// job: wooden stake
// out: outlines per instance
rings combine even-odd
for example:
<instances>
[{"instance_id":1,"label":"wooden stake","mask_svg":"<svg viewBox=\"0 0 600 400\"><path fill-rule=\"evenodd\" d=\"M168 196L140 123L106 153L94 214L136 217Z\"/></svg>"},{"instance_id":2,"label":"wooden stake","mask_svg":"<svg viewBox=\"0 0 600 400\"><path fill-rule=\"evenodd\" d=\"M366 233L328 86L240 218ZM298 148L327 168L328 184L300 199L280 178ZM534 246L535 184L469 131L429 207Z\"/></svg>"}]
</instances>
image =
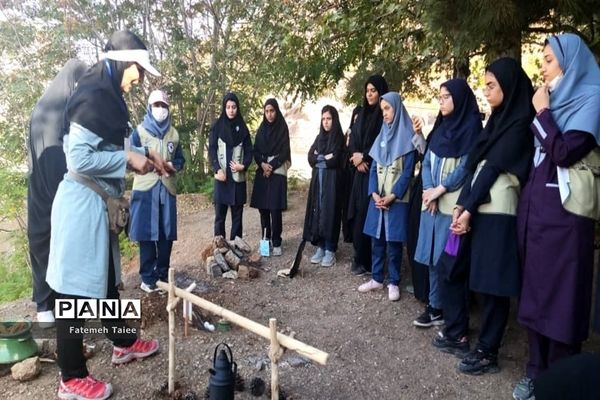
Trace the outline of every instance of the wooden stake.
<instances>
[{"instance_id":1,"label":"wooden stake","mask_svg":"<svg viewBox=\"0 0 600 400\"><path fill-rule=\"evenodd\" d=\"M270 340L271 340L269 356L271 360L271 400L279 400L279 383L278 362L280 357L282 353L282 349L279 345L277 338L277 321L274 317L269 320L270 332Z\"/></svg>"},{"instance_id":2,"label":"wooden stake","mask_svg":"<svg viewBox=\"0 0 600 400\"><path fill-rule=\"evenodd\" d=\"M175 313L174 306L170 308L168 317L169 329L169 342L168 351L169 355L168 370L168 393L170 394L174 393L175 381ZM168 275L169 279L168 288L168 304L170 305L174 304L176 292L176 288L174 282L174 268L169 268Z\"/></svg>"},{"instance_id":3,"label":"wooden stake","mask_svg":"<svg viewBox=\"0 0 600 400\"><path fill-rule=\"evenodd\" d=\"M242 316L179 288L175 288L175 293L177 296L187 300L203 309L208 311L225 319L266 339L270 339L270 329L263 325ZM277 333L277 338L279 345L296 352L322 365L326 365L328 354L318 349L281 333ZM164 290L169 290L169 285L163 282L158 281L157 286Z\"/></svg>"}]
</instances>

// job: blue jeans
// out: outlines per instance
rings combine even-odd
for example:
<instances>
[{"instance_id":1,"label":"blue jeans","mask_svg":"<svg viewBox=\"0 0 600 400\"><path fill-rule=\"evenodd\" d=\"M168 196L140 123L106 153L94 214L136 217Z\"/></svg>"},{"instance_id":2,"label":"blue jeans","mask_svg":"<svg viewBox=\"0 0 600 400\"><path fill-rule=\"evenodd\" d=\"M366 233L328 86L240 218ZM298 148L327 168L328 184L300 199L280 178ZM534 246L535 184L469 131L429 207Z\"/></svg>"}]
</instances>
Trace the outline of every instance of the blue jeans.
<instances>
[{"instance_id":1,"label":"blue jeans","mask_svg":"<svg viewBox=\"0 0 600 400\"><path fill-rule=\"evenodd\" d=\"M170 257L173 244L173 241L162 238L158 241L139 241L140 255L140 274L143 282L148 285L155 284L158 280L167 281L168 277L168 271L170 263Z\"/></svg>"},{"instance_id":2,"label":"blue jeans","mask_svg":"<svg viewBox=\"0 0 600 400\"><path fill-rule=\"evenodd\" d=\"M393 285L398 285L401 278L402 248L403 242L387 241L384 228L382 225L382 231L379 239L372 237L372 278L379 283L383 283L384 279L384 263L387 254L388 262L389 283Z\"/></svg>"},{"instance_id":3,"label":"blue jeans","mask_svg":"<svg viewBox=\"0 0 600 400\"><path fill-rule=\"evenodd\" d=\"M321 239L318 244L318 247L326 251L335 252L336 252L337 248L337 243L335 243L332 241Z\"/></svg>"},{"instance_id":4,"label":"blue jeans","mask_svg":"<svg viewBox=\"0 0 600 400\"><path fill-rule=\"evenodd\" d=\"M430 265L429 268L429 287L430 285L429 294L429 305L436 309L442 309L442 302L439 283L439 267Z\"/></svg>"}]
</instances>

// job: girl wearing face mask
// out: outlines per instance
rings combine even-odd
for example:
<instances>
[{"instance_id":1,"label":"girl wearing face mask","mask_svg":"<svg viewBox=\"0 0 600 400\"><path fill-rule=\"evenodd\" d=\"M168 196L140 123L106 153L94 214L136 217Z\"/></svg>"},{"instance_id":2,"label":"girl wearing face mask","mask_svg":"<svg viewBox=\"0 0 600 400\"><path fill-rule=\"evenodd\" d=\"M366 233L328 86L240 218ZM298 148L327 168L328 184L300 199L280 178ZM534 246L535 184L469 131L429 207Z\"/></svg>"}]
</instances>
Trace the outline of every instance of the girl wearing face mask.
<instances>
[{"instance_id":1,"label":"girl wearing face mask","mask_svg":"<svg viewBox=\"0 0 600 400\"><path fill-rule=\"evenodd\" d=\"M211 128L208 153L211 164L215 173L214 188L215 219L214 228L214 236L225 236L225 221L228 207L230 208L232 222L230 234L230 240L243 236L242 218L244 205L246 201L246 172L252 161L253 149L249 131L242 116L237 95L231 92L224 96L222 103L222 112Z\"/></svg>"},{"instance_id":2,"label":"girl wearing face mask","mask_svg":"<svg viewBox=\"0 0 600 400\"><path fill-rule=\"evenodd\" d=\"M533 90L530 80L517 61L511 58L500 58L488 66L485 75L485 96L493 111L484 129L480 134L466 164L469 175L463 187L453 212L451 230L463 240L471 242L468 254L470 258L469 288L481 295L482 303L481 327L476 347L461 360L458 370L467 374L479 374L498 371L498 352L509 315L510 297L519 295L521 278L516 236L517 226L516 217L520 188L527 178L533 152L533 140L528 131L534 113L531 101ZM443 346L468 349L468 342L442 337L434 339L434 345L439 348ZM461 316L468 318L467 306L463 301Z\"/></svg>"},{"instance_id":3,"label":"girl wearing face mask","mask_svg":"<svg viewBox=\"0 0 600 400\"><path fill-rule=\"evenodd\" d=\"M256 173L250 206L259 209L261 224L261 231L272 243L273 249L272 254L279 257L282 253L282 210L287 209L287 171L291 164L291 158L288 126L280 110L277 100L272 98L266 101L263 111L263 120L257 131L254 149L254 157L258 167Z\"/></svg>"},{"instance_id":4,"label":"girl wearing face mask","mask_svg":"<svg viewBox=\"0 0 600 400\"><path fill-rule=\"evenodd\" d=\"M425 328L444 324L442 309L443 302L440 285L441 277L437 263L446 243L452 218L452 211L467 175L465 165L468 158L467 154L482 128L479 110L474 94L464 79L453 79L441 84L438 98L440 111L430 135L429 148L424 157L421 171L423 185L422 202L422 213L420 218L419 237L416 248L415 260L429 268L429 300L425 310L413 323L416 327ZM456 338L462 335L462 331L460 335L450 335Z\"/></svg>"},{"instance_id":5,"label":"girl wearing face mask","mask_svg":"<svg viewBox=\"0 0 600 400\"><path fill-rule=\"evenodd\" d=\"M174 173L167 176L159 176L154 171L144 175L136 174L134 178L131 199L131 218L129 234L130 239L139 242L140 256L140 274L142 282L140 288L146 292L158 290L156 283L159 280L166 282L168 278L168 272L173 241L177 239L176 177ZM176 172L181 171L185 162L179 140L178 133L171 123L168 95L163 91L155 90L149 95L147 111L143 121L132 134L130 141L132 146L143 146L160 154Z\"/></svg>"},{"instance_id":6,"label":"girl wearing face mask","mask_svg":"<svg viewBox=\"0 0 600 400\"><path fill-rule=\"evenodd\" d=\"M414 134L411 118L404 107L399 92L389 92L381 96L380 104L383 122L380 132L373 143L369 155L372 159L369 176L368 193L371 198L368 208L363 232L371 237L372 245L372 279L358 287L358 291L362 293L383 288L384 276L384 265L386 257L389 275L388 294L389 301L398 301L400 297L399 283L402 258L402 247L407 238L409 189L414 170L416 150L412 142Z\"/></svg>"},{"instance_id":7,"label":"girl wearing face mask","mask_svg":"<svg viewBox=\"0 0 600 400\"><path fill-rule=\"evenodd\" d=\"M531 172L519 202L519 241L523 264L523 284L518 316L519 322L528 329L529 360L526 366L526 376L515 388L514 397L521 400L532 396L532 382L539 374L558 360L580 352L582 343L588 336L591 306L594 254L594 216L570 207L570 199L580 199L580 205L590 208L599 188L588 181L582 186L576 184L577 175L573 175L573 168L591 177L600 170L600 70L594 56L580 37L574 34L563 34L548 38L543 49L542 72L544 83L536 92L532 102L537 114L530 127L535 140L535 152Z\"/></svg>"},{"instance_id":8,"label":"girl wearing face mask","mask_svg":"<svg viewBox=\"0 0 600 400\"><path fill-rule=\"evenodd\" d=\"M322 108L320 130L308 153L308 161L313 169L307 201L307 205L304 224L303 239L310 242L316 247L316 251L310 260L312 264L319 264L324 267L331 267L336 263L335 254L340 233L341 215L340 182L341 176L341 168L343 164L344 138L337 111L333 106L327 105Z\"/></svg>"}]
</instances>

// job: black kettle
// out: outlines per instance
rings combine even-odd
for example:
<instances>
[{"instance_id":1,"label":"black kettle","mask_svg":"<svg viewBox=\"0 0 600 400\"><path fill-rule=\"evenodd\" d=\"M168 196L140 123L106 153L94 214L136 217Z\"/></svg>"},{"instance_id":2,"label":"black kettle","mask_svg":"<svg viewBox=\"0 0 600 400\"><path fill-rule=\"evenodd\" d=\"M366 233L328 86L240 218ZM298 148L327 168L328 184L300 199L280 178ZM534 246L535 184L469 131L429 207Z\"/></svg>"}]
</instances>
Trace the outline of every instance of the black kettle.
<instances>
[{"instance_id":1,"label":"black kettle","mask_svg":"<svg viewBox=\"0 0 600 400\"><path fill-rule=\"evenodd\" d=\"M213 363L213 367L209 369L210 376L209 379L209 400L233 400L234 398L235 381L237 369L237 365L233 360L232 352L229 346L225 343L221 343L214 349Z\"/></svg>"}]
</instances>

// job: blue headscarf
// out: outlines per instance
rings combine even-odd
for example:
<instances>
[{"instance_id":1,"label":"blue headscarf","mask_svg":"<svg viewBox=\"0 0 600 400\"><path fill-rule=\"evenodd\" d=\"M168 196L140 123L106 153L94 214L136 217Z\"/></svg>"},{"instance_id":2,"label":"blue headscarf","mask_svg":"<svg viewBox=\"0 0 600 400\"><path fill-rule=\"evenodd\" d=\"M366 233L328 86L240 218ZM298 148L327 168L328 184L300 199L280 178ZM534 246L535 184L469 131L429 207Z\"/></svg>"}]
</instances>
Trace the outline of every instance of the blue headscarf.
<instances>
[{"instance_id":1,"label":"blue headscarf","mask_svg":"<svg viewBox=\"0 0 600 400\"><path fill-rule=\"evenodd\" d=\"M430 149L437 156L444 158L458 158L468 153L472 147L478 134L482 131L482 125L479 110L474 94L464 79L450 79L440 86L444 87L450 92L454 106L453 112L449 115L444 117L440 112L438 115L431 134Z\"/></svg>"},{"instance_id":2,"label":"blue headscarf","mask_svg":"<svg viewBox=\"0 0 600 400\"><path fill-rule=\"evenodd\" d=\"M369 154L379 165L389 165L398 158L414 150L414 146L411 141L414 134L411 118L402 103L401 95L397 92L389 92L381 96L381 99L389 103L394 110L394 118L391 124L383 123L382 127L371 148Z\"/></svg>"},{"instance_id":3,"label":"blue headscarf","mask_svg":"<svg viewBox=\"0 0 600 400\"><path fill-rule=\"evenodd\" d=\"M549 37L546 42L550 45L562 69L564 76L550 96L550 110L555 121L563 133L572 130L577 130L591 133L600 146L600 69L592 53L580 37L574 34L563 34Z\"/></svg>"},{"instance_id":4,"label":"blue headscarf","mask_svg":"<svg viewBox=\"0 0 600 400\"><path fill-rule=\"evenodd\" d=\"M150 103L147 107L147 112L144 117L142 125L150 134L162 140L166 134L169 130L171 125L171 114L169 109L169 114L167 118L163 121L159 123L155 119L152 114L152 106Z\"/></svg>"}]
</instances>

